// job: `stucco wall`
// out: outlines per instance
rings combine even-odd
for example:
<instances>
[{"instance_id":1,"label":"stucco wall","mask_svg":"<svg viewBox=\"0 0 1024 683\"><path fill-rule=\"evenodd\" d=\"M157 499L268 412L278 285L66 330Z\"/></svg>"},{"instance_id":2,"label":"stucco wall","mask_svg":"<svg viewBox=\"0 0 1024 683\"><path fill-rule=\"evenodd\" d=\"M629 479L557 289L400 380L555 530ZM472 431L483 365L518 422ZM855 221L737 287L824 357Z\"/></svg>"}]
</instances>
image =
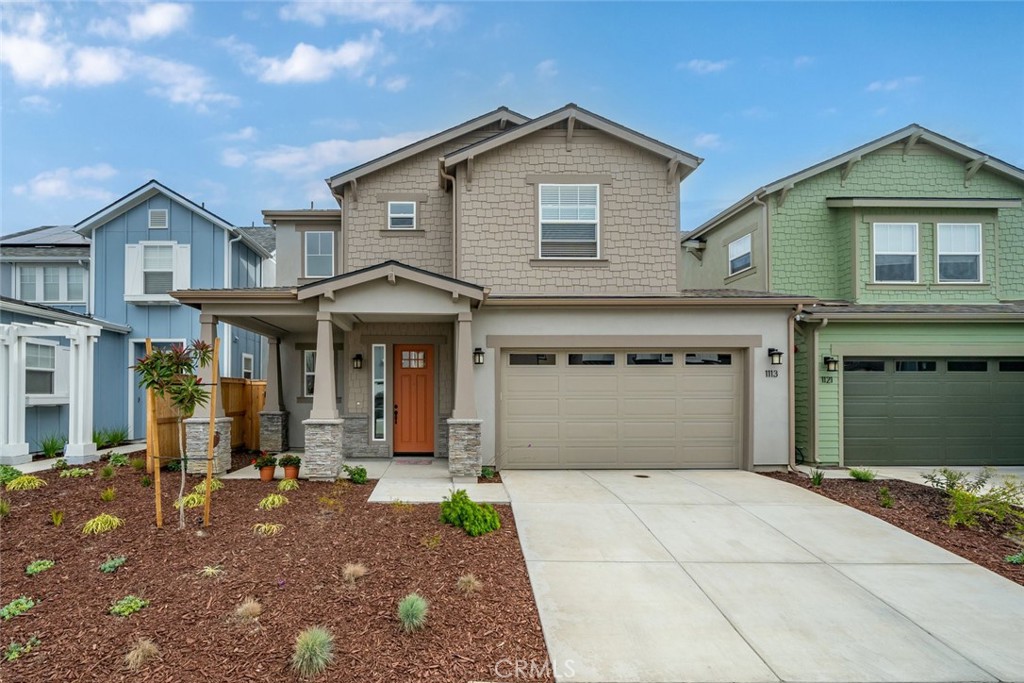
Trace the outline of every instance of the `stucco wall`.
<instances>
[{"instance_id":1,"label":"stucco wall","mask_svg":"<svg viewBox=\"0 0 1024 683\"><path fill-rule=\"evenodd\" d=\"M761 207L754 205L737 214L706 236L706 242L700 260L683 250L680 282L683 289L703 289L728 288L761 291L766 289L767 270L764 250L765 244ZM730 277L728 261L728 243L751 233L752 259L752 268Z\"/></svg>"}]
</instances>

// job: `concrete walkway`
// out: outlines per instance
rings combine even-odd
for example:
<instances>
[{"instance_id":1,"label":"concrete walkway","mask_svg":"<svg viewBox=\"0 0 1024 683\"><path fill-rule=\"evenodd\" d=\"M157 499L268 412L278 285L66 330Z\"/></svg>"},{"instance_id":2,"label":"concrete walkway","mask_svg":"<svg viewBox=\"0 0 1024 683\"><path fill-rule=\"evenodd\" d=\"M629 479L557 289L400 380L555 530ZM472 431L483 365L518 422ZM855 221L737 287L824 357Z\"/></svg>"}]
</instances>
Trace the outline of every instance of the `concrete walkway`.
<instances>
[{"instance_id":1,"label":"concrete walkway","mask_svg":"<svg viewBox=\"0 0 1024 683\"><path fill-rule=\"evenodd\" d=\"M1023 587L873 517L800 488L751 473L731 471L549 471L503 471L503 479L510 496L553 667L559 681L617 682L820 681L1024 681Z\"/></svg>"}]
</instances>

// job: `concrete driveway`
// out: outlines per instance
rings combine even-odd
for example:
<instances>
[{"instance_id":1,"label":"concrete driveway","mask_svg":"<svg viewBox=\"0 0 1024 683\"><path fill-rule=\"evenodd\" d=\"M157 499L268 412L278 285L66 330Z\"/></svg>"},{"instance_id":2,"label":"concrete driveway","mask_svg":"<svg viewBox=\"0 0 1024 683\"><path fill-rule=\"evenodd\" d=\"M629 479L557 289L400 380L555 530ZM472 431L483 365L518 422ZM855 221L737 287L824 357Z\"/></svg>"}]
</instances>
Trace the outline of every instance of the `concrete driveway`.
<instances>
[{"instance_id":1,"label":"concrete driveway","mask_svg":"<svg viewBox=\"0 0 1024 683\"><path fill-rule=\"evenodd\" d=\"M1024 681L1024 588L882 521L802 489L755 474L732 471L505 471L501 474L509 492L554 671L559 681L809 681Z\"/></svg>"}]
</instances>

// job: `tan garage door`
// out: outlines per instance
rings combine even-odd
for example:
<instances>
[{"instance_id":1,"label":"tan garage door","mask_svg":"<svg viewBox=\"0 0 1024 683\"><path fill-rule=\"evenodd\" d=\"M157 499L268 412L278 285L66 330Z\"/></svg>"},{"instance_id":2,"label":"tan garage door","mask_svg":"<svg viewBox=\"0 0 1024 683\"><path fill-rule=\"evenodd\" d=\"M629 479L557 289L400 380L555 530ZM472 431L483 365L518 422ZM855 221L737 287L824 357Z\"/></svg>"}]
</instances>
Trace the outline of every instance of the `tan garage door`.
<instances>
[{"instance_id":1,"label":"tan garage door","mask_svg":"<svg viewBox=\"0 0 1024 683\"><path fill-rule=\"evenodd\" d=\"M743 367L741 351L665 350L619 350L597 351L511 351L503 352L500 393L499 457L504 468L735 468L740 466L743 401Z\"/></svg>"}]
</instances>

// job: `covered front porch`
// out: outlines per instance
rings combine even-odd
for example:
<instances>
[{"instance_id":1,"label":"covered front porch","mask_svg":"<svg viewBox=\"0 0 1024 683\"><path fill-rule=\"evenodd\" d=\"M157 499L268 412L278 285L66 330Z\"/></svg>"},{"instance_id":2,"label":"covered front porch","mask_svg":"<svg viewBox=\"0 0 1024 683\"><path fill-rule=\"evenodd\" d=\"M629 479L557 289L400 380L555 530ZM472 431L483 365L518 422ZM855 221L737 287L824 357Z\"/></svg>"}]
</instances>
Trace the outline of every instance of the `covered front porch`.
<instances>
[{"instance_id":1,"label":"covered front porch","mask_svg":"<svg viewBox=\"0 0 1024 683\"><path fill-rule=\"evenodd\" d=\"M481 463L480 428L474 386L473 316L486 296L484 288L390 261L365 269L290 288L180 291L173 296L201 311L202 332L211 336L219 321L264 335L268 339L266 400L260 416L261 448L274 452L301 449L303 474L315 479L337 479L345 461L413 455L445 458L452 477L476 477Z\"/></svg>"}]
</instances>

